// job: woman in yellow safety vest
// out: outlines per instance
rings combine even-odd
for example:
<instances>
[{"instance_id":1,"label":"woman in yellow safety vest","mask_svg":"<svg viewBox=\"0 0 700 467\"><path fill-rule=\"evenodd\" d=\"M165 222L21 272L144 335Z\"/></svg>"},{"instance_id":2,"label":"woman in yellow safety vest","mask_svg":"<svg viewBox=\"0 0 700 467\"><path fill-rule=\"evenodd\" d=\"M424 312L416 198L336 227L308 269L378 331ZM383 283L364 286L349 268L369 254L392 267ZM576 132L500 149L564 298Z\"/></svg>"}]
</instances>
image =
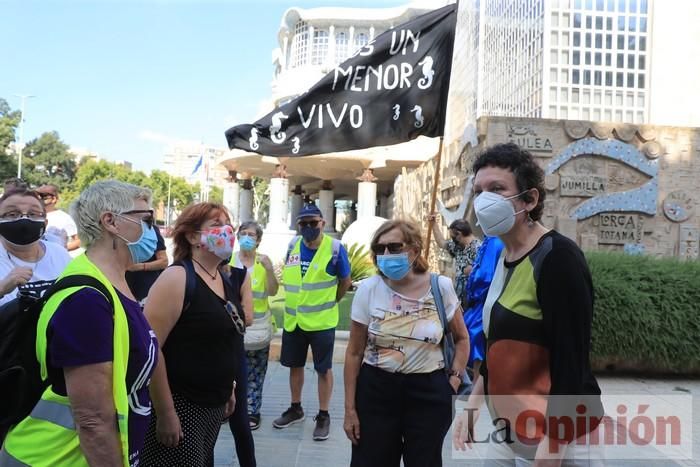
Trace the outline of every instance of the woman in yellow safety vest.
<instances>
[{"instance_id":1,"label":"woman in yellow safety vest","mask_svg":"<svg viewBox=\"0 0 700 467\"><path fill-rule=\"evenodd\" d=\"M263 385L267 369L270 344L274 332L276 328L274 318L271 314L268 300L270 296L276 295L279 287L270 258L263 254L256 252L262 240L263 231L258 223L250 221L241 224L238 230L238 239L240 251L235 253L230 263L232 267L240 268L245 267L252 278L251 283L253 298L254 322L246 331L244 339L247 362L247 401L250 426L251 430L259 429Z\"/></svg>"},{"instance_id":2,"label":"woman in yellow safety vest","mask_svg":"<svg viewBox=\"0 0 700 467\"><path fill-rule=\"evenodd\" d=\"M148 384L156 363L158 346L155 336L125 281L125 272L132 264L145 261L153 255L156 245L153 212L150 208L150 190L121 182L111 180L97 182L84 190L71 209L85 253L72 260L58 278L76 275L90 276L100 282L110 295L109 299L95 288L84 286L71 287L53 294L44 307L38 321L36 347L42 377L50 383L29 416L11 429L0 452L0 466L134 466L138 466L151 411Z\"/></svg>"}]
</instances>

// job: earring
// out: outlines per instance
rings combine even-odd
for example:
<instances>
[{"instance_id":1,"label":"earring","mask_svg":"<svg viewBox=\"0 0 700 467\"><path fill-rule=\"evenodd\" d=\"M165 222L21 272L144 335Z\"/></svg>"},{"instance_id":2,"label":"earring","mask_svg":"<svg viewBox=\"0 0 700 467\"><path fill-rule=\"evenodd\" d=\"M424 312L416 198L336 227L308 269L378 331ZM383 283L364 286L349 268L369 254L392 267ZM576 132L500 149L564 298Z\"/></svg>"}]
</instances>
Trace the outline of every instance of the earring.
<instances>
[{"instance_id":1,"label":"earring","mask_svg":"<svg viewBox=\"0 0 700 467\"><path fill-rule=\"evenodd\" d=\"M113 241L112 242L113 246L113 250L116 250L117 249L116 242L116 238L113 237Z\"/></svg>"}]
</instances>

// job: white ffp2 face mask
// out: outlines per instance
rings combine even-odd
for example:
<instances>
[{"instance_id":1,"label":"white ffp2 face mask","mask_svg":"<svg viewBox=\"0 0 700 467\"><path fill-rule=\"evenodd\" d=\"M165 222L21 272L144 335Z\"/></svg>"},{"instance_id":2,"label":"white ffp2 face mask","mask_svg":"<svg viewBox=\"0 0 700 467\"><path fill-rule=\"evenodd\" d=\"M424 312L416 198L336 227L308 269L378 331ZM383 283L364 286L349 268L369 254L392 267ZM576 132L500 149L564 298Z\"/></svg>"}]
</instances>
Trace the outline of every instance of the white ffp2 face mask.
<instances>
[{"instance_id":1,"label":"white ffp2 face mask","mask_svg":"<svg viewBox=\"0 0 700 467\"><path fill-rule=\"evenodd\" d=\"M516 212L513 204L510 200L520 196L528 190L507 198L492 192L483 192L477 196L473 203L478 224L487 236L500 236L509 232L513 227L515 223L515 216L526 209Z\"/></svg>"}]
</instances>

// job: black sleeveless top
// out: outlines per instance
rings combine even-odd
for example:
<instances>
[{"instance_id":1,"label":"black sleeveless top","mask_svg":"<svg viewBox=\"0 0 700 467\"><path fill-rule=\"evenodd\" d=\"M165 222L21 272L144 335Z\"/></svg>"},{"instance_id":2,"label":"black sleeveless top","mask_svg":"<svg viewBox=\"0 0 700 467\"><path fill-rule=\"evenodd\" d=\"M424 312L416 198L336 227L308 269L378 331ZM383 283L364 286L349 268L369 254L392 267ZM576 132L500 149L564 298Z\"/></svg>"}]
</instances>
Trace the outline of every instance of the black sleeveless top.
<instances>
[{"instance_id":1,"label":"black sleeveless top","mask_svg":"<svg viewBox=\"0 0 700 467\"><path fill-rule=\"evenodd\" d=\"M189 306L184 309L162 348L167 370L171 391L181 395L198 405L211 408L223 406L230 398L238 363L241 358L238 341L244 339L237 331L235 325L225 308L226 302L213 292L196 272L196 285ZM226 299L233 304L240 317L240 287L236 288L227 277L222 275Z\"/></svg>"}]
</instances>

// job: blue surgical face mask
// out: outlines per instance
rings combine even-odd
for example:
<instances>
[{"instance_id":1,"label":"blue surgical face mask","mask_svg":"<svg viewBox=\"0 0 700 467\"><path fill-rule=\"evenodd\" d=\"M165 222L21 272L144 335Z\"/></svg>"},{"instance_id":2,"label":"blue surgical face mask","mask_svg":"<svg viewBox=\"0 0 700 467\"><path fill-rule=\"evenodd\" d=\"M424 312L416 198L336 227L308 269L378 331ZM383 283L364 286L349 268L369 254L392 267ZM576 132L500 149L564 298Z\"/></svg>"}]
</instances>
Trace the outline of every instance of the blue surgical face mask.
<instances>
[{"instance_id":1,"label":"blue surgical face mask","mask_svg":"<svg viewBox=\"0 0 700 467\"><path fill-rule=\"evenodd\" d=\"M390 254L380 255L376 256L378 269L389 279L397 281L402 279L409 273L411 266L407 253L399 253L397 254Z\"/></svg>"},{"instance_id":2,"label":"blue surgical face mask","mask_svg":"<svg viewBox=\"0 0 700 467\"><path fill-rule=\"evenodd\" d=\"M239 245L241 250L246 251L251 251L256 248L257 242L255 239L250 236L245 235L247 236L241 236L239 239Z\"/></svg>"},{"instance_id":3,"label":"blue surgical face mask","mask_svg":"<svg viewBox=\"0 0 700 467\"><path fill-rule=\"evenodd\" d=\"M306 226L301 228L301 234L306 242L310 243L317 239L321 231L320 227L315 228L310 226Z\"/></svg>"},{"instance_id":4,"label":"blue surgical face mask","mask_svg":"<svg viewBox=\"0 0 700 467\"><path fill-rule=\"evenodd\" d=\"M134 263L142 263L147 261L152 257L156 250L157 244L157 238L154 227L149 226L146 222L140 221L142 233L139 239L134 242L130 242L123 237L119 236L122 240L124 240L130 252ZM124 216L120 216L123 218L135 222L137 222Z\"/></svg>"}]
</instances>

